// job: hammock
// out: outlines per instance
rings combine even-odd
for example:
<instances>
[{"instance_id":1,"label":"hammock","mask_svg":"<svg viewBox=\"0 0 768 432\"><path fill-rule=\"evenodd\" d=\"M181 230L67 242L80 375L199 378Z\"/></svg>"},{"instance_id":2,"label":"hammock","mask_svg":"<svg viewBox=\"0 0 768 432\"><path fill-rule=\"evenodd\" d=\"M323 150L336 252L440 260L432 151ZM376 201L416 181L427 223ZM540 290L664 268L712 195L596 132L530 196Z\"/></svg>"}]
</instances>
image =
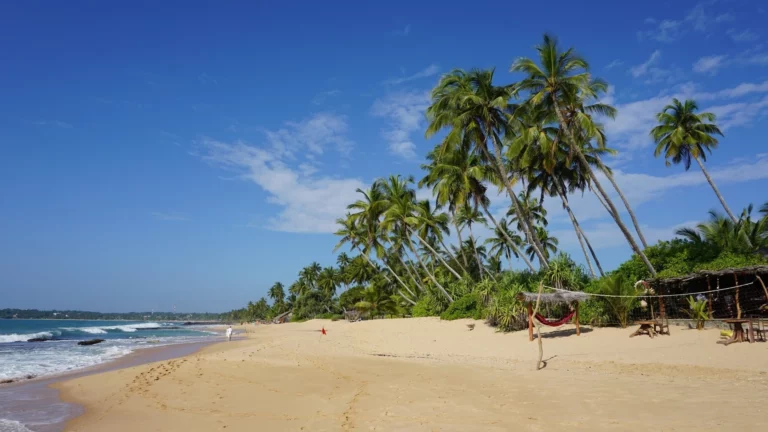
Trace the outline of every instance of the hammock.
<instances>
[{"instance_id":1,"label":"hammock","mask_svg":"<svg viewBox=\"0 0 768 432\"><path fill-rule=\"evenodd\" d=\"M545 325L553 327L557 327L562 325L568 322L575 314L575 310L572 310L571 312L561 319L556 321L549 321L543 316L539 312L535 316L538 321Z\"/></svg>"}]
</instances>

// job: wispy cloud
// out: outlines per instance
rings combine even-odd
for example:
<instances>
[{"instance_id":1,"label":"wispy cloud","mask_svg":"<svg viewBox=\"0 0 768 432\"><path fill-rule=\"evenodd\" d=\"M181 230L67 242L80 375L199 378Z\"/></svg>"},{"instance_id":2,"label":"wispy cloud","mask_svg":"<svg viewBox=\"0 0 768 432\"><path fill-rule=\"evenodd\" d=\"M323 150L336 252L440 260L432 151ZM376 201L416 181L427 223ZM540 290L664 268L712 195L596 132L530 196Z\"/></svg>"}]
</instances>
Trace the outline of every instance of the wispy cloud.
<instances>
[{"instance_id":1,"label":"wispy cloud","mask_svg":"<svg viewBox=\"0 0 768 432\"><path fill-rule=\"evenodd\" d=\"M396 29L394 32L395 35L402 36L408 36L411 30L411 26L412 25L408 24L404 26L404 27Z\"/></svg>"},{"instance_id":2,"label":"wispy cloud","mask_svg":"<svg viewBox=\"0 0 768 432\"><path fill-rule=\"evenodd\" d=\"M652 84L662 82L672 83L678 80L682 74L678 69L672 68L669 69L660 67L661 54L661 50L655 50L645 62L631 67L628 71L634 78L643 78L643 82L647 84Z\"/></svg>"},{"instance_id":3,"label":"wispy cloud","mask_svg":"<svg viewBox=\"0 0 768 432\"><path fill-rule=\"evenodd\" d=\"M429 104L429 92L399 92L377 100L373 104L371 111L374 116L389 119L389 128L382 133L387 141L390 152L405 159L411 160L416 158L416 146L411 138L411 134L422 129L424 118L424 112Z\"/></svg>"},{"instance_id":4,"label":"wispy cloud","mask_svg":"<svg viewBox=\"0 0 768 432\"><path fill-rule=\"evenodd\" d=\"M341 91L337 89L332 89L334 90L324 91L319 93L314 96L311 102L316 105L322 105L327 100L332 97L339 95Z\"/></svg>"},{"instance_id":5,"label":"wispy cloud","mask_svg":"<svg viewBox=\"0 0 768 432\"><path fill-rule=\"evenodd\" d=\"M218 85L218 79L207 74L207 73L204 72L199 75L198 76L198 81L202 84L204 85L209 84Z\"/></svg>"},{"instance_id":6,"label":"wispy cloud","mask_svg":"<svg viewBox=\"0 0 768 432\"><path fill-rule=\"evenodd\" d=\"M188 221L189 219L187 216L176 212L151 212L149 215L158 220L165 221Z\"/></svg>"},{"instance_id":7,"label":"wispy cloud","mask_svg":"<svg viewBox=\"0 0 768 432\"><path fill-rule=\"evenodd\" d=\"M354 144L346 135L348 130L348 124L345 116L325 112L316 114L303 120L286 122L282 128L273 131L264 130L268 142L273 151L281 157L295 159L299 153L306 155L321 155L328 147L332 147L340 153L346 155L350 152Z\"/></svg>"},{"instance_id":8,"label":"wispy cloud","mask_svg":"<svg viewBox=\"0 0 768 432\"><path fill-rule=\"evenodd\" d=\"M61 128L66 129L72 129L73 125L67 122L62 121L58 120L35 120L28 123L38 126L49 126Z\"/></svg>"},{"instance_id":9,"label":"wispy cloud","mask_svg":"<svg viewBox=\"0 0 768 432\"><path fill-rule=\"evenodd\" d=\"M733 20L733 16L727 13L721 14L715 16L708 14L707 7L712 5L715 1L705 1L697 4L682 17L678 19L669 19L657 20L653 18L645 18L644 23L652 27L650 29L642 30L637 33L638 39L643 40L647 39L661 42L672 42L688 32L692 30L698 32L710 32L714 25L726 22Z\"/></svg>"},{"instance_id":10,"label":"wispy cloud","mask_svg":"<svg viewBox=\"0 0 768 432\"><path fill-rule=\"evenodd\" d=\"M414 74L407 76L396 78L389 79L383 82L383 84L388 85L396 85L411 81L437 75L440 71L439 65L432 64L424 69Z\"/></svg>"},{"instance_id":11,"label":"wispy cloud","mask_svg":"<svg viewBox=\"0 0 768 432\"><path fill-rule=\"evenodd\" d=\"M647 61L638 65L634 66L629 69L630 74L635 78L643 76L649 73L652 68L658 63L661 57L661 51L656 49L651 55Z\"/></svg>"},{"instance_id":12,"label":"wispy cloud","mask_svg":"<svg viewBox=\"0 0 768 432\"><path fill-rule=\"evenodd\" d=\"M617 59L618 60L614 60L604 67L608 70L616 67L618 67L624 64L624 62Z\"/></svg>"},{"instance_id":13,"label":"wispy cloud","mask_svg":"<svg viewBox=\"0 0 768 432\"><path fill-rule=\"evenodd\" d=\"M732 28L726 32L731 39L736 42L747 42L756 40L760 37L756 33L751 30L746 28L741 30L736 29Z\"/></svg>"},{"instance_id":14,"label":"wispy cloud","mask_svg":"<svg viewBox=\"0 0 768 432\"><path fill-rule=\"evenodd\" d=\"M715 55L703 57L696 61L693 66L693 71L699 73L706 73L711 75L715 75L721 67L725 66L725 62L728 58L728 55Z\"/></svg>"}]
</instances>

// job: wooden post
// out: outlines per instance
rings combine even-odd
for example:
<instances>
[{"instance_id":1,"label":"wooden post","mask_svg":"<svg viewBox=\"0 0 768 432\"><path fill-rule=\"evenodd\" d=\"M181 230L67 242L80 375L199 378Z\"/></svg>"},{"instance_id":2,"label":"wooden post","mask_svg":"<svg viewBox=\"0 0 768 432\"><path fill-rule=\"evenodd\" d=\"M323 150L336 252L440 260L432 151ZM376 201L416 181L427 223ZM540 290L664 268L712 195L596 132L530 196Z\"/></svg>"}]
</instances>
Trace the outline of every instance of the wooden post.
<instances>
[{"instance_id":1,"label":"wooden post","mask_svg":"<svg viewBox=\"0 0 768 432\"><path fill-rule=\"evenodd\" d=\"M709 319L713 318L712 302L713 304L711 290L711 285L709 276L707 276L707 279L708 291L710 291L708 295L708 311Z\"/></svg>"},{"instance_id":2,"label":"wooden post","mask_svg":"<svg viewBox=\"0 0 768 432\"><path fill-rule=\"evenodd\" d=\"M657 294L659 303L660 317L663 321L665 317L665 307L663 297L662 298L661 284L659 284L657 288Z\"/></svg>"},{"instance_id":3,"label":"wooden post","mask_svg":"<svg viewBox=\"0 0 768 432\"><path fill-rule=\"evenodd\" d=\"M527 303L528 315L528 325L529 341L533 341L533 307L531 303Z\"/></svg>"},{"instance_id":4,"label":"wooden post","mask_svg":"<svg viewBox=\"0 0 768 432\"><path fill-rule=\"evenodd\" d=\"M740 293L740 288L737 287L736 290L735 295L735 299L737 311L737 319L741 319L742 312L741 310L739 297ZM739 285L738 278L736 273L734 273L734 278L736 286L738 286Z\"/></svg>"},{"instance_id":5,"label":"wooden post","mask_svg":"<svg viewBox=\"0 0 768 432\"><path fill-rule=\"evenodd\" d=\"M766 297L767 300L768 298L768 289L759 275L756 274L755 276L756 278L760 283L765 293Z\"/></svg>"},{"instance_id":6,"label":"wooden post","mask_svg":"<svg viewBox=\"0 0 768 432\"><path fill-rule=\"evenodd\" d=\"M576 327L576 332L577 336L580 336L580 332L579 315L579 303L578 300L575 304L575 315L574 323Z\"/></svg>"}]
</instances>

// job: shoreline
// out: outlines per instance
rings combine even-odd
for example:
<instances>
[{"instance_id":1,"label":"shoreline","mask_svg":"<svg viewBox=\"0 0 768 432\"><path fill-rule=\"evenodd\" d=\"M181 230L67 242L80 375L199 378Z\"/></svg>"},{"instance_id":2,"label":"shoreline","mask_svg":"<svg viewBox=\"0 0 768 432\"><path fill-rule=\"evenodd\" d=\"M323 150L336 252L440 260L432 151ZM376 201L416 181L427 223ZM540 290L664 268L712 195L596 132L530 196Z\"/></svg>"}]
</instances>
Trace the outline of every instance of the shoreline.
<instances>
[{"instance_id":1,"label":"shoreline","mask_svg":"<svg viewBox=\"0 0 768 432\"><path fill-rule=\"evenodd\" d=\"M187 356L195 353L208 346L218 344L220 340L189 342L137 349L126 355L103 363L84 368L57 374L18 381L0 386L0 399L14 415L1 417L8 420L20 422L35 432L59 432L64 430L66 423L84 413L85 409L82 405L63 400L57 385L63 382L80 378L138 366L145 364ZM28 424L30 418L37 419L35 424ZM46 412L47 414L38 415L42 412Z\"/></svg>"},{"instance_id":2,"label":"shoreline","mask_svg":"<svg viewBox=\"0 0 768 432\"><path fill-rule=\"evenodd\" d=\"M212 345L184 357L58 382L62 399L84 405L85 413L67 423L65 430L125 432L139 430L229 431L272 430L423 430L459 431L552 430L564 428L575 431L644 430L710 431L721 430L762 430L768 422L758 410L745 409L744 401L760 400L768 389L768 343L718 345L719 330L676 330L672 336L628 338L633 329L584 327L580 337L568 326L543 331L545 369L533 369L538 350L536 342L529 342L527 332L499 333L479 321L412 318L355 322L318 320L280 325L248 326L245 337L231 343ZM477 324L470 332L467 324Z\"/></svg>"}]
</instances>

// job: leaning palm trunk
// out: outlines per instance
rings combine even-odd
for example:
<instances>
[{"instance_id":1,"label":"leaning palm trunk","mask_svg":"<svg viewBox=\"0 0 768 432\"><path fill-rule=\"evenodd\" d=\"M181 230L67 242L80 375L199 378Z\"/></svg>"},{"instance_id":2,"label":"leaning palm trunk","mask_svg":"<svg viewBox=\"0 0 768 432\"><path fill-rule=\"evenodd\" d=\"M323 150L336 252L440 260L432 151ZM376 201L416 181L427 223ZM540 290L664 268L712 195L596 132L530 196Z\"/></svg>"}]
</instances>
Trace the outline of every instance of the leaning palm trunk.
<instances>
[{"instance_id":1,"label":"leaning palm trunk","mask_svg":"<svg viewBox=\"0 0 768 432\"><path fill-rule=\"evenodd\" d=\"M531 262L527 258L524 254L521 254L517 247L506 231L500 228L495 218L491 213L485 203L481 203L485 212L485 213L492 222L497 231L501 231L507 243L517 256L521 257L531 271L535 273L536 271Z\"/></svg>"},{"instance_id":2,"label":"leaning palm trunk","mask_svg":"<svg viewBox=\"0 0 768 432\"><path fill-rule=\"evenodd\" d=\"M408 292L413 298L417 298L418 297L406 284L405 288ZM401 261L402 263L402 260ZM407 271L407 268L406 269Z\"/></svg>"},{"instance_id":3,"label":"leaning palm trunk","mask_svg":"<svg viewBox=\"0 0 768 432\"><path fill-rule=\"evenodd\" d=\"M644 249L648 247L647 243L643 235L637 219L628 201L619 187L610 171L606 169L602 170L606 176L609 180L620 197L626 208L629 214L639 238L642 244ZM601 166L605 166L597 155L596 157Z\"/></svg>"},{"instance_id":4,"label":"leaning palm trunk","mask_svg":"<svg viewBox=\"0 0 768 432\"><path fill-rule=\"evenodd\" d=\"M454 225L456 229L458 240L460 246L462 243L461 230L458 223L456 222L455 213L452 209L452 219L454 223ZM465 269L464 270L466 273L466 267L468 267L468 262L464 253L462 249L460 247L459 249L459 253L461 254Z\"/></svg>"},{"instance_id":5,"label":"leaning palm trunk","mask_svg":"<svg viewBox=\"0 0 768 432\"><path fill-rule=\"evenodd\" d=\"M429 245L425 240L421 238L418 234L414 233L414 234L419 241L431 251L433 255L437 257L444 266L460 280L462 279L460 275L444 260L442 256Z\"/></svg>"},{"instance_id":6,"label":"leaning palm trunk","mask_svg":"<svg viewBox=\"0 0 768 432\"><path fill-rule=\"evenodd\" d=\"M507 175L506 169L503 165L503 160L501 156L501 149L496 145L494 139L494 145L495 157L491 156L483 145L483 148L486 159L494 161L501 180L511 199L514 207L522 222L523 231L527 241L531 246L539 259L540 266L544 268L548 268L548 262L542 252L543 248L537 237L527 216L525 216L522 207L513 190Z\"/></svg>"},{"instance_id":7,"label":"leaning palm trunk","mask_svg":"<svg viewBox=\"0 0 768 432\"><path fill-rule=\"evenodd\" d=\"M358 246L355 246L356 251L357 250L359 254L363 256L366 260L373 268L378 270L376 266L370 259L368 255L364 253L363 252ZM382 273L381 273L384 278L389 282L391 283L391 279L388 278L386 274Z\"/></svg>"},{"instance_id":8,"label":"leaning palm trunk","mask_svg":"<svg viewBox=\"0 0 768 432\"><path fill-rule=\"evenodd\" d=\"M416 302L412 300L406 296L404 294L402 291L398 290L398 294L404 299L412 305L416 305Z\"/></svg>"},{"instance_id":9,"label":"leaning palm trunk","mask_svg":"<svg viewBox=\"0 0 768 432\"><path fill-rule=\"evenodd\" d=\"M563 202L563 205L567 212L571 220L582 250L586 261L593 278L597 277L594 270L585 247L583 236L583 232L582 232L576 219L570 207L568 202L567 197L557 182L555 182L558 194ZM601 273L602 276L602 270Z\"/></svg>"},{"instance_id":10,"label":"leaning palm trunk","mask_svg":"<svg viewBox=\"0 0 768 432\"><path fill-rule=\"evenodd\" d=\"M446 297L451 303L454 301L450 295L440 283L436 280L435 276L431 273L426 265L421 258L416 252L412 242L408 236L407 238L408 246L413 254L417 257L420 264L423 269L439 289Z\"/></svg>"},{"instance_id":11,"label":"leaning palm trunk","mask_svg":"<svg viewBox=\"0 0 768 432\"><path fill-rule=\"evenodd\" d=\"M613 217L616 223L624 235L634 252L640 257L647 267L652 276L656 278L656 271L644 253L640 249L629 231L622 221L614 204L601 185L580 148L578 148L576 140L570 128L567 124L561 112L556 97L553 98L554 109L558 118L561 128L565 130L571 142L571 148L578 158L587 174L592 180L595 186L602 195L610 209Z\"/></svg>"},{"instance_id":12,"label":"leaning palm trunk","mask_svg":"<svg viewBox=\"0 0 768 432\"><path fill-rule=\"evenodd\" d=\"M405 263L405 262L399 255L398 258L405 269L418 288L423 292L424 292L424 287L420 284L418 280L413 274L409 265ZM414 298L418 297L414 295Z\"/></svg>"},{"instance_id":13,"label":"leaning palm trunk","mask_svg":"<svg viewBox=\"0 0 768 432\"><path fill-rule=\"evenodd\" d=\"M400 284L401 286L410 291L407 286L400 278L394 270L389 266L385 260L381 260L384 265L397 280ZM371 265L375 267L368 256L365 254L363 254ZM382 274L388 282L392 281L384 275Z\"/></svg>"},{"instance_id":14,"label":"leaning palm trunk","mask_svg":"<svg viewBox=\"0 0 768 432\"><path fill-rule=\"evenodd\" d=\"M440 241L439 239L441 245L448 255L460 268L464 274L468 273L465 267L461 265L461 264L458 260L453 254L441 238Z\"/></svg>"},{"instance_id":15,"label":"leaning palm trunk","mask_svg":"<svg viewBox=\"0 0 768 432\"><path fill-rule=\"evenodd\" d=\"M580 226L578 224L578 228L583 238L598 269L601 275L601 276L605 276L604 272L596 255L590 243L586 234Z\"/></svg>"},{"instance_id":16,"label":"leaning palm trunk","mask_svg":"<svg viewBox=\"0 0 768 432\"><path fill-rule=\"evenodd\" d=\"M477 251L477 249L473 234L473 232L471 224L468 224L469 229L470 233L469 237L474 253L478 266L480 277L482 280L484 277L484 270L482 262Z\"/></svg>"},{"instance_id":17,"label":"leaning palm trunk","mask_svg":"<svg viewBox=\"0 0 768 432\"><path fill-rule=\"evenodd\" d=\"M719 190L710 176L708 172L702 162L698 157L693 157L699 165L702 171L708 182L714 191L717 197L721 203L726 212L735 225L736 222L737 224L737 220L725 201Z\"/></svg>"}]
</instances>

